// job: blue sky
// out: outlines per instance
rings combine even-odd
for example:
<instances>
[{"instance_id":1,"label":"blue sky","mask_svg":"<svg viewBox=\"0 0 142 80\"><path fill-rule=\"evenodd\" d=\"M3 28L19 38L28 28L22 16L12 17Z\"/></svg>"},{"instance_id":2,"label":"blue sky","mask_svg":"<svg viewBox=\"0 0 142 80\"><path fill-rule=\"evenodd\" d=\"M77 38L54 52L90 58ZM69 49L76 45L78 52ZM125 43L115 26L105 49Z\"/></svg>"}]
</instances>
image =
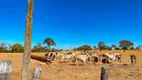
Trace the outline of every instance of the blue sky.
<instances>
[{"instance_id":1,"label":"blue sky","mask_svg":"<svg viewBox=\"0 0 142 80\"><path fill-rule=\"evenodd\" d=\"M78 46L84 44L88 44L92 46L97 44L99 41L103 41L108 45L114 44L118 45L120 38L133 41L135 45L142 44L141 29L142 31L142 1L140 0L34 0L34 7L33 26L32 41L32 45L34 45L39 42L43 42L43 40L47 37L54 39L56 43L57 43L56 48L64 48L66 49ZM26 19L27 5L27 0L1 0L0 3L0 42L6 42L11 44L18 43L24 44L24 39Z\"/></svg>"}]
</instances>

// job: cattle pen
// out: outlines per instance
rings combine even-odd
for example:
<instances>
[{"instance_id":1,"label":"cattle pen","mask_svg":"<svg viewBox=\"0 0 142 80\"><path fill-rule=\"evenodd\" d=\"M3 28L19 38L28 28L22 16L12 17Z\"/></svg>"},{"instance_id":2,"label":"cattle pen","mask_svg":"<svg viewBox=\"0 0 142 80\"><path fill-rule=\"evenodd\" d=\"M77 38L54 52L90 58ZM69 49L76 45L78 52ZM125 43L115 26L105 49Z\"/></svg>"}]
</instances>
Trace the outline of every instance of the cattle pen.
<instances>
[{"instance_id":1,"label":"cattle pen","mask_svg":"<svg viewBox=\"0 0 142 80\"><path fill-rule=\"evenodd\" d=\"M56 58L58 59L53 62L54 63L49 65L44 62L31 58L30 73L30 78L32 79L34 71L35 73L35 68L39 67L41 68L41 72L39 78L41 80L59 80L57 79L63 80L67 80L65 79L71 80L75 80L73 79L80 80L80 79L84 80L88 79L89 80L100 80L101 76L101 67L108 67L108 79L111 80L116 80L118 77L118 80L140 80L141 78L141 55L140 53L136 54L137 58L137 64L135 65L131 65L131 63L130 56L126 53L122 55L122 62L120 63L117 62L113 64L102 64L99 62L95 64L92 64L88 63L84 65L83 66L81 62L78 66L76 65L72 65L72 62L70 61L67 63L60 63L60 59ZM0 57L2 61L3 60L10 60L12 63L12 70L10 74L11 80L20 80L20 73L21 67L22 67L20 62L22 61L22 54L20 53L12 53L14 54L8 53L2 53ZM32 55L35 55L39 57L44 57L45 53L32 53ZM50 76L45 76L48 75Z\"/></svg>"}]
</instances>

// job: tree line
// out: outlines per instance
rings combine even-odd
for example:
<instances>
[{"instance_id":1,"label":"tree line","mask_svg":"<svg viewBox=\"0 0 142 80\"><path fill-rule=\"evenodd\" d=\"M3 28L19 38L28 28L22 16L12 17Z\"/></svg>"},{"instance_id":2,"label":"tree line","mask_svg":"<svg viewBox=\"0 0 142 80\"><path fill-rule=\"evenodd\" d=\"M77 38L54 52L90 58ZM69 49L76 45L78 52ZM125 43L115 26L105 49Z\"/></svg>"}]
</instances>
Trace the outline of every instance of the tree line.
<instances>
[{"instance_id":1,"label":"tree line","mask_svg":"<svg viewBox=\"0 0 142 80\"><path fill-rule=\"evenodd\" d=\"M44 43L37 43L36 46L35 44L31 50L33 52L42 52L55 51L62 51L62 49L56 49L54 48L50 49L51 46L55 46L56 44L53 39L49 38L47 38L42 42ZM1 44L0 42L0 52L10 52L15 53L24 52L24 46L19 43L13 44L13 45L5 43L6 42L2 42ZM43 46L42 44L47 44L47 46Z\"/></svg>"},{"instance_id":2,"label":"tree line","mask_svg":"<svg viewBox=\"0 0 142 80\"><path fill-rule=\"evenodd\" d=\"M129 40L122 40L120 41L119 42L119 46L117 46L114 44L113 44L110 46L106 45L103 41L98 42L98 45L97 46L93 46L93 49L91 46L87 45L83 45L77 48L74 48L74 50L94 50L92 49L96 50L100 50L101 53L101 50L124 50L124 52L127 50L141 50L142 49L142 45L138 45L138 46L134 48L134 43Z\"/></svg>"},{"instance_id":3,"label":"tree line","mask_svg":"<svg viewBox=\"0 0 142 80\"><path fill-rule=\"evenodd\" d=\"M77 50L85 50L83 51L90 50L100 50L100 52L103 50L124 50L124 52L127 50L140 50L142 49L142 45L138 45L138 46L134 48L134 43L128 40L123 40L119 41L119 46L117 46L114 44L113 44L110 46L106 45L105 42L101 41L97 43L99 44L92 47L91 46L86 44L75 48L73 49L74 51ZM46 38L43 42L44 43L38 43L34 46L33 47L31 51L34 52L44 52L53 51L51 52L57 51L61 51L64 49L59 49L51 48L51 46L56 46L56 44L54 40L50 38ZM8 52L15 53L24 52L24 46L19 43L13 44L14 45L4 43L3 41L1 44L0 42L0 52ZM46 46L43 46L43 44L46 44Z\"/></svg>"}]
</instances>

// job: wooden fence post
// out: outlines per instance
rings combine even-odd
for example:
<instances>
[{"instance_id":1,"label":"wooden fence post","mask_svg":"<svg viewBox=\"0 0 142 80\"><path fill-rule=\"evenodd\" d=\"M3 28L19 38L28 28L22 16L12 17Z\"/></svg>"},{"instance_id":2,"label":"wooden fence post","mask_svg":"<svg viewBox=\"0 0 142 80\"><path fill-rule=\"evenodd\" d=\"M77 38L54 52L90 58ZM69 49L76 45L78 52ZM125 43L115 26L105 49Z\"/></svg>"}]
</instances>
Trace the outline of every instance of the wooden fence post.
<instances>
[{"instance_id":1,"label":"wooden fence post","mask_svg":"<svg viewBox=\"0 0 142 80\"><path fill-rule=\"evenodd\" d=\"M36 67L33 75L33 79L31 80L39 80L40 75L41 71L41 68L37 67L37 69Z\"/></svg>"},{"instance_id":2,"label":"wooden fence post","mask_svg":"<svg viewBox=\"0 0 142 80\"><path fill-rule=\"evenodd\" d=\"M101 80L108 80L108 68L106 67L102 67L101 70Z\"/></svg>"},{"instance_id":3,"label":"wooden fence post","mask_svg":"<svg viewBox=\"0 0 142 80\"><path fill-rule=\"evenodd\" d=\"M0 80L10 80L10 75L12 67L11 62L12 61L0 61Z\"/></svg>"}]
</instances>

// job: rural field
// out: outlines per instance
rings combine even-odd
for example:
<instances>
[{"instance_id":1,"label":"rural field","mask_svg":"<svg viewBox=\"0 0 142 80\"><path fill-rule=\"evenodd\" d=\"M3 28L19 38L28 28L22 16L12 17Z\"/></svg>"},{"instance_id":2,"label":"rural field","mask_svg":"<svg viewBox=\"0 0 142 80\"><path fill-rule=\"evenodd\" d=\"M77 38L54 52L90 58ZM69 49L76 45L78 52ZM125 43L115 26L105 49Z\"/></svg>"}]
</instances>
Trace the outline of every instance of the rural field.
<instances>
[{"instance_id":1,"label":"rural field","mask_svg":"<svg viewBox=\"0 0 142 80\"><path fill-rule=\"evenodd\" d=\"M40 80L100 80L100 71L103 64L99 62L94 65L95 64L88 63L84 65L78 65L80 66L74 65L72 65L72 61L69 61L69 63L59 63L60 61L60 59L58 59L51 64L52 65L48 65L45 63L31 59L30 70L30 78L32 78L32 73L33 75L34 69L35 67L39 67L42 69L40 77ZM109 67L109 80L142 80L142 51L132 50L131 50L124 52L122 50L120 51L105 51L107 50L101 52L97 51L89 51L92 52L102 54L106 52L113 53L117 52L122 54L122 61L121 63L117 62L112 62L115 64L113 65L103 65ZM21 80L22 61L23 55L22 53L21 53L0 53L0 60L8 60L12 61L12 67L11 80ZM117 65L118 64L130 64L130 57L129 55L133 53L137 56L137 64L134 66L129 65L127 66L121 65ZM44 56L46 54L44 53L32 53L32 54L40 56ZM115 66L116 64L117 66Z\"/></svg>"}]
</instances>

